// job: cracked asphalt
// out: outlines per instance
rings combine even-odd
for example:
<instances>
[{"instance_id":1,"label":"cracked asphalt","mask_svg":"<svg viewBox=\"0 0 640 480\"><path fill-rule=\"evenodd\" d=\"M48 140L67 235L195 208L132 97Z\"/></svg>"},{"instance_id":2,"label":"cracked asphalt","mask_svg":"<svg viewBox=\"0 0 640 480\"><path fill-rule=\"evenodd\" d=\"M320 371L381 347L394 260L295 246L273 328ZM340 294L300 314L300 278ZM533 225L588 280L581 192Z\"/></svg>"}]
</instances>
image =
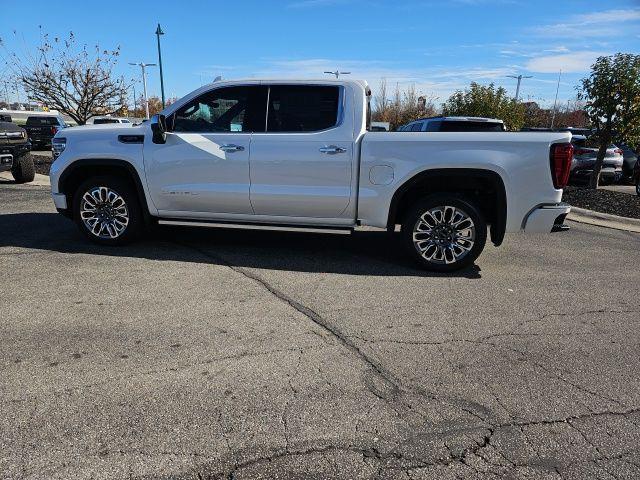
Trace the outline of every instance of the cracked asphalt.
<instances>
[{"instance_id":1,"label":"cracked asphalt","mask_svg":"<svg viewBox=\"0 0 640 480\"><path fill-rule=\"evenodd\" d=\"M125 248L100 248L84 242L72 223L55 213L46 188L1 184L0 201L0 478L59 479L84 478L250 479L257 478L446 479L460 478L601 479L640 478L640 235L576 224L566 233L540 237L508 236L502 248L487 247L476 267L453 276L430 274L414 269L402 254L396 237L384 233L359 232L350 237L284 233L158 229L152 237Z\"/></svg>"}]
</instances>

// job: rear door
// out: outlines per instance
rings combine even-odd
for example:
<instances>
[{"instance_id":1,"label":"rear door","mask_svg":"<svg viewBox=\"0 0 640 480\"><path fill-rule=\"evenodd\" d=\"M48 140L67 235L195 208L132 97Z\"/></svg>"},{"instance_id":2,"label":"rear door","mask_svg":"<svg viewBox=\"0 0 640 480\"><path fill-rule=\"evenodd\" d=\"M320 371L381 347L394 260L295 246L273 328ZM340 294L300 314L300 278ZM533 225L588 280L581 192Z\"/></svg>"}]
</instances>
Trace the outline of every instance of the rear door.
<instances>
[{"instance_id":1,"label":"rear door","mask_svg":"<svg viewBox=\"0 0 640 480\"><path fill-rule=\"evenodd\" d=\"M344 121L345 87L336 85L269 85L268 97L267 132L252 134L250 168L251 182L251 203L255 213L261 215L324 218L339 218L348 206L351 194L353 150L353 127Z\"/></svg>"}]
</instances>

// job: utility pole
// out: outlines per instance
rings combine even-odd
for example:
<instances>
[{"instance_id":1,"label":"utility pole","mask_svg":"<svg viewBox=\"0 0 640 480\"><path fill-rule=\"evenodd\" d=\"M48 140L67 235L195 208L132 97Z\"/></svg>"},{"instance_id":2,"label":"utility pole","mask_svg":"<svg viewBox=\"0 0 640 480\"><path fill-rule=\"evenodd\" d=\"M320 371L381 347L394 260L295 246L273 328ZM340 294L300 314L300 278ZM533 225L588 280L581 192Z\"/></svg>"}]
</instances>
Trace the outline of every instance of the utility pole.
<instances>
[{"instance_id":1,"label":"utility pole","mask_svg":"<svg viewBox=\"0 0 640 480\"><path fill-rule=\"evenodd\" d=\"M158 22L157 28L155 33L157 37L158 58L161 88L161 97L163 110L165 107L165 95L164 91L163 72L160 41L160 36L164 34L159 23Z\"/></svg>"},{"instance_id":2,"label":"utility pole","mask_svg":"<svg viewBox=\"0 0 640 480\"><path fill-rule=\"evenodd\" d=\"M521 82L522 79L530 78L534 78L531 76L524 76L521 74L516 76L514 75L507 75L508 78L512 78L517 79L517 85L515 97L516 102L518 101Z\"/></svg>"},{"instance_id":3,"label":"utility pole","mask_svg":"<svg viewBox=\"0 0 640 480\"><path fill-rule=\"evenodd\" d=\"M340 75L344 75L352 73L350 72L342 72L338 70L340 69L336 69L336 71L326 71L323 73L333 75L338 79Z\"/></svg>"},{"instance_id":4,"label":"utility pole","mask_svg":"<svg viewBox=\"0 0 640 480\"><path fill-rule=\"evenodd\" d=\"M157 64L153 63L146 64L142 62L136 63L129 62L129 65L139 66L141 67L143 84L143 90L145 106L146 116L147 120L149 117L149 105L147 93L146 74L146 67L153 66Z\"/></svg>"},{"instance_id":5,"label":"utility pole","mask_svg":"<svg viewBox=\"0 0 640 480\"><path fill-rule=\"evenodd\" d=\"M556 114L556 110L558 95L560 81L561 75L561 70L560 70L558 78L556 93L554 102L553 113L550 128L553 129Z\"/></svg>"}]
</instances>

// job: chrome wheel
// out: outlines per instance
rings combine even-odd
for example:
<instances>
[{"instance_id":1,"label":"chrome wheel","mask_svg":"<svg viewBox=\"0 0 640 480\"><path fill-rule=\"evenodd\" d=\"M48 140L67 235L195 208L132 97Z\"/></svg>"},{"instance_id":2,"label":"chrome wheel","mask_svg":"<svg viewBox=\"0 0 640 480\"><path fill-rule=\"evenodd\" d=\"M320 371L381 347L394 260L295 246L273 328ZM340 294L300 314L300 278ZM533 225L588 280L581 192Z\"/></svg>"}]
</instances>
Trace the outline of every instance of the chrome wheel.
<instances>
[{"instance_id":1,"label":"chrome wheel","mask_svg":"<svg viewBox=\"0 0 640 480\"><path fill-rule=\"evenodd\" d=\"M116 191L104 186L98 186L84 193L80 203L80 217L86 228L94 235L99 238L106 239L115 239L122 235L129 223L129 212L125 201Z\"/></svg>"},{"instance_id":2,"label":"chrome wheel","mask_svg":"<svg viewBox=\"0 0 640 480\"><path fill-rule=\"evenodd\" d=\"M423 213L416 222L413 229L413 243L417 251L425 260L438 264L452 264L458 262L468 255L476 242L476 227L468 213L458 207L448 206L436 206Z\"/></svg>"}]
</instances>

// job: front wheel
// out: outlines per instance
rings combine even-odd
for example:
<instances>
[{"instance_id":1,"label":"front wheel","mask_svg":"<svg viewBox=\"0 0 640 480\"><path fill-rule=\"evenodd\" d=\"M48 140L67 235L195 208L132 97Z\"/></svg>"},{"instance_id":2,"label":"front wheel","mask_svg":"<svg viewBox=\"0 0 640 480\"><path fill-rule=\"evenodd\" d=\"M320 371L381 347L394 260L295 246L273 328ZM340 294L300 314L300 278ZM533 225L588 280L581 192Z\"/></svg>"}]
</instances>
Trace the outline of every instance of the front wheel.
<instances>
[{"instance_id":1,"label":"front wheel","mask_svg":"<svg viewBox=\"0 0 640 480\"><path fill-rule=\"evenodd\" d=\"M142 215L135 191L123 178L112 176L101 176L91 178L81 184L74 195L73 204L73 214L74 220L82 233L93 242L105 245L120 245L130 242L138 236L142 226Z\"/></svg>"},{"instance_id":2,"label":"front wheel","mask_svg":"<svg viewBox=\"0 0 640 480\"><path fill-rule=\"evenodd\" d=\"M481 253L486 243L487 229L486 223L476 206L470 202L454 195L448 194L436 194L420 200L413 205L405 217L401 229L403 241L409 253L420 266L429 270L440 272L449 272L461 269L471 264Z\"/></svg>"},{"instance_id":3,"label":"front wheel","mask_svg":"<svg viewBox=\"0 0 640 480\"><path fill-rule=\"evenodd\" d=\"M13 177L16 183L25 183L33 181L35 177L35 167L33 159L30 155L24 155L14 159L14 162L11 171Z\"/></svg>"}]
</instances>

